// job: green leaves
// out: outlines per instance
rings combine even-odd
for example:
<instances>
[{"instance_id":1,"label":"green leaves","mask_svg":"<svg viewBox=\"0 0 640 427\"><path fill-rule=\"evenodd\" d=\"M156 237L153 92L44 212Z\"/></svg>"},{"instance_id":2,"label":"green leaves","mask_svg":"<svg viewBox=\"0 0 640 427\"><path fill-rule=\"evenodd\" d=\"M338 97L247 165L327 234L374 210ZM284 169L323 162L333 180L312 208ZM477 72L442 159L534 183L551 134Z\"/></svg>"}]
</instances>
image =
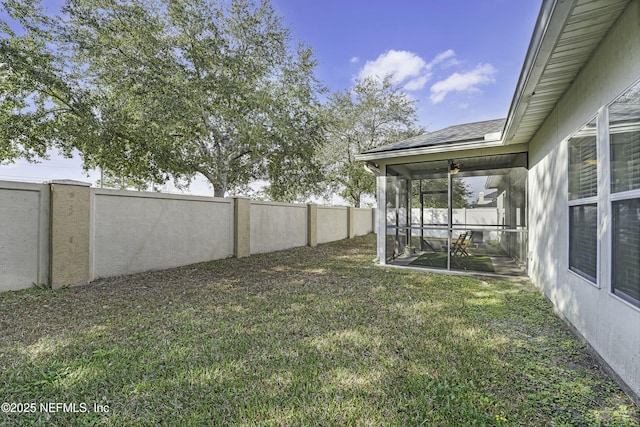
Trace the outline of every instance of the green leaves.
<instances>
[{"instance_id":1,"label":"green leaves","mask_svg":"<svg viewBox=\"0 0 640 427\"><path fill-rule=\"evenodd\" d=\"M70 66L64 46L57 44L57 23L55 19L46 16L35 1L8 1L1 2L13 20L11 26L6 22L0 28L0 148L0 160L11 161L21 157L34 162L45 156L47 149L55 146L68 155L74 148L80 148L82 144L92 144L97 134L96 110L91 103L92 97L81 75Z\"/></svg>"},{"instance_id":2,"label":"green leaves","mask_svg":"<svg viewBox=\"0 0 640 427\"><path fill-rule=\"evenodd\" d=\"M19 19L25 36L17 36L4 24L0 48L2 69L0 108L0 123L13 123L0 133L2 160L23 157L36 159L52 146L80 151L86 167L98 167L132 179L162 181L169 177L191 179L197 172L210 179L217 197L257 179L270 179L276 184L268 190L274 199L293 199L302 188L290 185L294 182L315 181L314 153L320 141L317 94L321 89L313 74L315 63L310 49L291 50L289 31L284 27L268 1L238 0L226 1L206 0L188 1L150 0L67 0L59 16L51 18L44 15L34 0L5 0L3 4ZM296 167L296 174L290 174L282 165Z\"/></svg>"},{"instance_id":3,"label":"green leaves","mask_svg":"<svg viewBox=\"0 0 640 427\"><path fill-rule=\"evenodd\" d=\"M333 94L326 109L329 117L328 140L323 152L322 157L330 189L340 191L341 196L356 206L359 206L361 195L375 193L375 177L364 169L364 164L355 161L355 154L423 133L425 129L414 127L417 120L415 101L407 97L399 87L392 86L391 79L387 77L381 81L369 78L357 82L350 90Z\"/></svg>"}]
</instances>

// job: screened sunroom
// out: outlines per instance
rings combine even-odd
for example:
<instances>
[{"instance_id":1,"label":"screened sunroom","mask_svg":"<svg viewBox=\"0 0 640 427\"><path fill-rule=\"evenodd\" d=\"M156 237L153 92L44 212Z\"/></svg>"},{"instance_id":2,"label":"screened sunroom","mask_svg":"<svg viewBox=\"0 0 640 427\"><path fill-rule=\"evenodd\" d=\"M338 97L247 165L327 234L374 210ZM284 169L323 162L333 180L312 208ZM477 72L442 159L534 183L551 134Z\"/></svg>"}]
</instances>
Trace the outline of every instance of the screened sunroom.
<instances>
[{"instance_id":1,"label":"screened sunroom","mask_svg":"<svg viewBox=\"0 0 640 427\"><path fill-rule=\"evenodd\" d=\"M505 275L527 275L527 154L518 147L503 147L496 144L504 120L494 120L448 128L363 154L369 165L378 175L378 228L387 231L378 235L378 256L380 263L433 269ZM474 147L475 142L482 143L483 147Z\"/></svg>"}]
</instances>

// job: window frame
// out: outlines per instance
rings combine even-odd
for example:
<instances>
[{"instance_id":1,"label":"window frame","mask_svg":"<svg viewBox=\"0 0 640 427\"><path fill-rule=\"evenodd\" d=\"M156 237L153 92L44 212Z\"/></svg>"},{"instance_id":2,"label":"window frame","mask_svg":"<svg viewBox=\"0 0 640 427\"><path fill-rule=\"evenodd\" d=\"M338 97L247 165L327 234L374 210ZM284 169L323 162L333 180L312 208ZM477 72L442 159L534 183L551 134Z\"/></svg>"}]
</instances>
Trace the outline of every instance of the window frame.
<instances>
[{"instance_id":1,"label":"window frame","mask_svg":"<svg viewBox=\"0 0 640 427\"><path fill-rule=\"evenodd\" d=\"M614 220L613 216L614 208L614 203L629 200L640 199L640 188L613 192L613 175L611 135L640 130L640 124L634 124L619 126L612 126L610 122L610 110L620 99L626 97L630 90L640 87L640 79L638 79L609 103L601 107L596 114L587 121L577 130L565 139L567 152L567 215L566 219L567 235L567 269L569 273L600 289L607 288L607 294L611 297L640 312L640 300L620 290L616 291L614 284L613 254L614 250ZM597 206L596 243L596 278L571 266L571 208L576 206L593 205ZM571 162L570 151L571 140L577 137L590 136L596 134L596 157L597 195L571 200L570 185L571 174L570 169ZM595 121L595 131L590 125Z\"/></svg>"},{"instance_id":2,"label":"window frame","mask_svg":"<svg viewBox=\"0 0 640 427\"><path fill-rule=\"evenodd\" d=\"M640 188L615 192L613 191L612 184L613 170L610 155L612 147L610 135L627 131L635 131L640 130L638 126L617 128L612 132L609 122L609 108L633 87L640 84L640 80L638 80L607 106L606 110L607 122L606 148L607 158L606 170L609 180L607 188L606 199L609 215L608 234L606 239L608 248L608 262L609 270L608 274L609 294L610 295L626 303L635 309L640 310L640 301L633 297L621 291L616 292L614 285L613 252L614 233L613 226L613 204L616 202L629 200L640 199Z\"/></svg>"},{"instance_id":3,"label":"window frame","mask_svg":"<svg viewBox=\"0 0 640 427\"><path fill-rule=\"evenodd\" d=\"M601 178L602 168L600 138L600 133L602 129L601 116L602 109L595 115L591 117L575 132L566 139L567 157L567 218L566 222L567 230L567 247L566 258L568 271L572 274L584 280L596 288L600 288L601 262L601 217L602 219L600 198L601 192ZM595 276L593 277L588 273L583 271L571 265L571 208L585 205L595 205L597 213L596 220L596 263ZM596 187L597 191L596 195L577 199L570 199L570 181L571 177L570 166L570 161L571 139L583 136L595 136L596 154ZM595 129L587 129L591 123L595 123Z\"/></svg>"},{"instance_id":4,"label":"window frame","mask_svg":"<svg viewBox=\"0 0 640 427\"><path fill-rule=\"evenodd\" d=\"M614 236L613 229L613 217L612 215L610 221L611 221L609 237L609 246L610 250L608 263L610 267L609 294L629 304L640 311L640 301L622 291L615 292L613 276L614 275L613 264L613 240ZM626 191L615 193L611 193L609 196L609 205L611 208L611 212L613 212L613 202L640 199L640 189Z\"/></svg>"},{"instance_id":5,"label":"window frame","mask_svg":"<svg viewBox=\"0 0 640 427\"><path fill-rule=\"evenodd\" d=\"M600 242L598 238L598 232L600 228L599 220L600 216L599 211L599 204L596 195L588 198L573 200L568 202L568 213L567 228L569 232L568 234L567 259L568 270L575 275L587 281L591 284L599 288L599 283L598 276L599 278ZM596 267L595 276L591 276L590 274L579 269L571 265L571 207L590 206L594 204L598 213L596 219Z\"/></svg>"}]
</instances>

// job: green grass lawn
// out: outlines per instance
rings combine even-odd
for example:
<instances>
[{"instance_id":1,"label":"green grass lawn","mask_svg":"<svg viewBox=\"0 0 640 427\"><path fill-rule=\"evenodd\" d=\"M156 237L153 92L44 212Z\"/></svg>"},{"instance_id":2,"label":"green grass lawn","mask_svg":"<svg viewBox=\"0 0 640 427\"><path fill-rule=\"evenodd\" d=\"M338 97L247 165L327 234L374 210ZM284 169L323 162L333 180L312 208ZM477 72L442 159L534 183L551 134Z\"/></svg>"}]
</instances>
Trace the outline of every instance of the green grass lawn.
<instances>
[{"instance_id":1,"label":"green grass lawn","mask_svg":"<svg viewBox=\"0 0 640 427\"><path fill-rule=\"evenodd\" d=\"M361 426L574 425L639 426L640 411L605 374L530 283L442 275L373 266L375 237L368 236L347 241L257 256L206 263L164 271L98 281L86 286L60 290L33 290L0 294L0 399L10 403L59 403L87 405L88 412L60 412L0 413L0 425L224 426L355 425ZM92 412L95 403L109 411Z\"/></svg>"},{"instance_id":2,"label":"green grass lawn","mask_svg":"<svg viewBox=\"0 0 640 427\"><path fill-rule=\"evenodd\" d=\"M451 265L452 269L469 271L490 272L495 272L490 256L472 255L467 257L459 256L451 257ZM412 265L445 269L447 268L447 252L426 252L410 263Z\"/></svg>"}]
</instances>

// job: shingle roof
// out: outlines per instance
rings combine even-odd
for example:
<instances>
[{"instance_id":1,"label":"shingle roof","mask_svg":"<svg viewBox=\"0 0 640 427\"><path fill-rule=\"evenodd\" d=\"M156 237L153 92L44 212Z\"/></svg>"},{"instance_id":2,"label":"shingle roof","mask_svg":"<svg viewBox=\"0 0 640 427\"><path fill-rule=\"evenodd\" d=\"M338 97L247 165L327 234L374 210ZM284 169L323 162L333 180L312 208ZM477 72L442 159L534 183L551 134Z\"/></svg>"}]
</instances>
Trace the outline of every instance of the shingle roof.
<instances>
[{"instance_id":1,"label":"shingle roof","mask_svg":"<svg viewBox=\"0 0 640 427\"><path fill-rule=\"evenodd\" d=\"M485 135L491 133L502 132L506 119L500 119L457 125L451 126L440 130L423 134L412 138L376 148L368 151L362 154L420 148L439 145L450 144L483 140Z\"/></svg>"}]
</instances>

